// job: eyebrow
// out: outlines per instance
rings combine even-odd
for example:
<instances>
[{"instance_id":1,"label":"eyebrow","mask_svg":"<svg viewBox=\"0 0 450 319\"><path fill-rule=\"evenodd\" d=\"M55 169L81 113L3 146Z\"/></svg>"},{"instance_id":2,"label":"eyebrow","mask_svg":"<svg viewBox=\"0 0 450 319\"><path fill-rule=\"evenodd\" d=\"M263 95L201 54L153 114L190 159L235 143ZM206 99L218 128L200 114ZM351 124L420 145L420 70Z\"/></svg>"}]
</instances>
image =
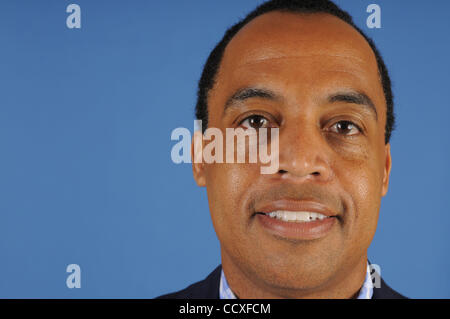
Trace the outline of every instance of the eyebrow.
<instances>
[{"instance_id":1,"label":"eyebrow","mask_svg":"<svg viewBox=\"0 0 450 319\"><path fill-rule=\"evenodd\" d=\"M225 111L235 103L244 101L248 99L255 98L259 98L271 100L279 100L280 96L269 90L261 88L249 87L238 90L237 92L236 92L229 98L227 100L224 107Z\"/></svg>"},{"instance_id":2,"label":"eyebrow","mask_svg":"<svg viewBox=\"0 0 450 319\"><path fill-rule=\"evenodd\" d=\"M242 102L248 99L255 98L259 98L271 100L280 100L283 98L281 96L268 89L252 87L248 87L246 88L240 89L236 92L229 98L227 100L225 104L224 111L231 107L238 102ZM374 115L376 120L378 120L378 114L375 105L371 99L364 93L356 91L346 91L342 92L335 93L329 96L327 100L331 103L339 102L343 102L355 104L363 106L368 108Z\"/></svg>"},{"instance_id":3,"label":"eyebrow","mask_svg":"<svg viewBox=\"0 0 450 319\"><path fill-rule=\"evenodd\" d=\"M376 120L378 120L378 114L375 105L371 99L365 94L361 92L354 91L351 91L347 92L342 92L334 94L328 97L328 101L331 103L338 102L343 102L355 104L360 105L366 107L370 110L371 110L374 115Z\"/></svg>"}]
</instances>

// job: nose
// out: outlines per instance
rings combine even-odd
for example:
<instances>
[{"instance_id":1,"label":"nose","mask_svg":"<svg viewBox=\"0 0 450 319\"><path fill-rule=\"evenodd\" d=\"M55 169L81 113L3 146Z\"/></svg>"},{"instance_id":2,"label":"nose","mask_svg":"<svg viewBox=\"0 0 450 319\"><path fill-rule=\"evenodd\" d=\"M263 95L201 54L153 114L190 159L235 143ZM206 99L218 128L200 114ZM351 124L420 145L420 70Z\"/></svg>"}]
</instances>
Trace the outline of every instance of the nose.
<instances>
[{"instance_id":1,"label":"nose","mask_svg":"<svg viewBox=\"0 0 450 319\"><path fill-rule=\"evenodd\" d=\"M282 133L280 133L279 152L279 169L278 174L286 179L301 180L305 180L310 179L318 181L328 181L332 176L332 170L330 166L330 149L319 128L312 124L307 124L297 123L297 125L289 127L285 127Z\"/></svg>"}]
</instances>

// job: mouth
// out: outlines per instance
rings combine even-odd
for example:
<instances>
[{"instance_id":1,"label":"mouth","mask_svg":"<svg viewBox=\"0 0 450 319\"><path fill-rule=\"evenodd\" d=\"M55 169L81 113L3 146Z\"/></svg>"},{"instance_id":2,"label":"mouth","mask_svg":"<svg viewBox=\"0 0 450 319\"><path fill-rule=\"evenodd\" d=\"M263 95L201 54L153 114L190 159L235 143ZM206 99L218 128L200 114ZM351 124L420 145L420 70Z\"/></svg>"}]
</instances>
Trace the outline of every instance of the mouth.
<instances>
[{"instance_id":1,"label":"mouth","mask_svg":"<svg viewBox=\"0 0 450 319\"><path fill-rule=\"evenodd\" d=\"M319 220L323 220L327 218L333 218L323 214L315 212L299 211L294 211L278 210L273 212L267 213L257 212L256 214L262 215L279 220L286 222L307 223Z\"/></svg>"},{"instance_id":2,"label":"mouth","mask_svg":"<svg viewBox=\"0 0 450 319\"><path fill-rule=\"evenodd\" d=\"M316 202L304 201L281 200L270 203L258 209L254 214L260 225L264 231L278 238L301 241L306 240L312 240L322 238L328 235L337 223L339 218L337 214L321 203Z\"/></svg>"}]
</instances>

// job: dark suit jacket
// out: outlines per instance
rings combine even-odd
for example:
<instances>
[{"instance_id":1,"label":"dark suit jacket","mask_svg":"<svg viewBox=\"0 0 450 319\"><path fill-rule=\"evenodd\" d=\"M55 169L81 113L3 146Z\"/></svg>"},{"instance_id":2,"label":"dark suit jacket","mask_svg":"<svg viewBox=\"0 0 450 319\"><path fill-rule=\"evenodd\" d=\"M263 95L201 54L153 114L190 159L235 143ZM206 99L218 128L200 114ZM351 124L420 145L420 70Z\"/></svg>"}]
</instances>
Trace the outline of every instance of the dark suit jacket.
<instances>
[{"instance_id":1,"label":"dark suit jacket","mask_svg":"<svg viewBox=\"0 0 450 319\"><path fill-rule=\"evenodd\" d=\"M164 295L157 298L160 299L219 299L219 289L221 273L221 265L219 265L208 277L203 280L193 284L186 288L180 291ZM390 288L381 278L381 288L374 288L373 295L372 299L403 299L407 298Z\"/></svg>"}]
</instances>

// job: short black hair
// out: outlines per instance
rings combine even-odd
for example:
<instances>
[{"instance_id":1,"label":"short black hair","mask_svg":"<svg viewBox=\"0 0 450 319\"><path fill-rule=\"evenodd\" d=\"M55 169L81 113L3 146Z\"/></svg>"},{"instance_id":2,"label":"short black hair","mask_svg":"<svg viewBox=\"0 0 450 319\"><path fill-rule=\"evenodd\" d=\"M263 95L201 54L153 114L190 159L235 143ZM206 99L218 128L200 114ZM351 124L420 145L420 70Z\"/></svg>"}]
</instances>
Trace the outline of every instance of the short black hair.
<instances>
[{"instance_id":1,"label":"short black hair","mask_svg":"<svg viewBox=\"0 0 450 319\"><path fill-rule=\"evenodd\" d=\"M277 11L295 13L326 13L337 17L349 24L361 34L369 44L375 55L378 66L379 74L385 97L387 108L387 118L385 130L385 144L389 143L391 135L395 125L395 117L393 107L393 95L391 87L391 82L387 68L382 57L372 39L365 35L364 32L355 25L351 16L331 1L327 0L273 0L263 3L251 12L243 19L228 29L221 40L215 47L210 54L204 66L198 86L196 109L195 114L197 119L202 121L203 134L208 126L208 93L213 88L220 65L226 48L228 44L232 39L244 26L257 17L269 12Z\"/></svg>"}]
</instances>

